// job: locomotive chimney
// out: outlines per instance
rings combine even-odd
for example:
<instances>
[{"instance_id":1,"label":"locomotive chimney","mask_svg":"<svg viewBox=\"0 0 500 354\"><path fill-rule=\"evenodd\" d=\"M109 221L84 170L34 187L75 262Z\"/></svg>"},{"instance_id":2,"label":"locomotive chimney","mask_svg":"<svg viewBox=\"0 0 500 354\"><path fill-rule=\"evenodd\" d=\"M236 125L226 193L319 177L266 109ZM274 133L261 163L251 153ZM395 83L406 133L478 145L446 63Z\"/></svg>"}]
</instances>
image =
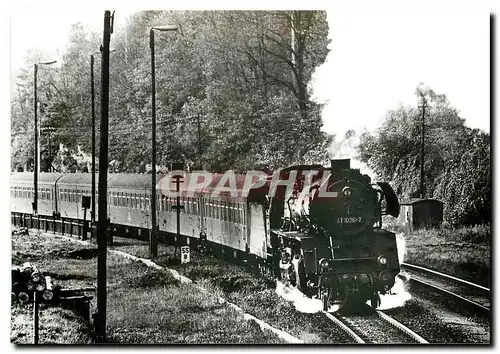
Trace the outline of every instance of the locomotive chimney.
<instances>
[{"instance_id":1,"label":"locomotive chimney","mask_svg":"<svg viewBox=\"0 0 500 354\"><path fill-rule=\"evenodd\" d=\"M350 159L332 159L331 162L331 170L332 172L336 172L350 169Z\"/></svg>"}]
</instances>

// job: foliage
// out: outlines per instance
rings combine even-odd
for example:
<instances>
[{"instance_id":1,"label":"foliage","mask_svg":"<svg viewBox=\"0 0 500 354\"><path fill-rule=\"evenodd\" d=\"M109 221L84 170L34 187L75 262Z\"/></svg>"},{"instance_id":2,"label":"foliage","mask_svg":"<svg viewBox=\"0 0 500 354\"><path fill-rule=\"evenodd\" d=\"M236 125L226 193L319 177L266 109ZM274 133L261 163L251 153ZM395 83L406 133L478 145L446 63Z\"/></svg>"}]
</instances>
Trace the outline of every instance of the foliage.
<instances>
[{"instance_id":1,"label":"foliage","mask_svg":"<svg viewBox=\"0 0 500 354\"><path fill-rule=\"evenodd\" d=\"M439 199L445 203L444 217L446 221L453 225L460 224L474 224L491 221L490 135L484 132L466 127L463 119L459 117L458 113L448 102L445 95L437 95L432 90L421 85L417 89L417 95L421 101L425 101L427 106L425 117L425 139L424 188L425 196ZM387 112L385 121L375 134L365 133L361 138L359 149L360 159L367 164L383 179L391 181L398 195L404 199L421 196L420 184L422 108L401 105L398 109Z\"/></svg>"},{"instance_id":2,"label":"foliage","mask_svg":"<svg viewBox=\"0 0 500 354\"><path fill-rule=\"evenodd\" d=\"M242 170L259 167L275 168L294 163L323 162L327 157L328 138L321 132L321 107L310 99L307 85L315 68L325 60L328 50L328 27L325 11L182 11L171 12L147 11L137 13L129 18L125 27L114 30L111 46L116 50L110 54L109 161L114 161L113 170L119 172L143 172L151 159L151 65L149 33L151 27L167 23L177 25L178 32L154 32L156 88L157 164L166 166L180 158L195 166L217 171L229 169ZM54 66L40 68L38 75L39 101L46 105L40 108L41 133L40 142L47 156L42 168L47 169L54 163L61 170L82 170L71 166L74 162L67 158L68 166L60 166L63 151L55 153L60 143L69 150L69 155L76 155L79 148L86 153L91 153L90 55L98 49L100 36L77 24L72 28L62 62ZM21 79L22 84L14 94L12 105L12 168L30 169L32 165L33 145L29 128L32 124L33 109L32 74L28 68L43 57L41 53L35 53L28 57ZM100 111L100 55L94 55L95 107L98 132ZM295 39L292 46L292 31Z\"/></svg>"}]
</instances>

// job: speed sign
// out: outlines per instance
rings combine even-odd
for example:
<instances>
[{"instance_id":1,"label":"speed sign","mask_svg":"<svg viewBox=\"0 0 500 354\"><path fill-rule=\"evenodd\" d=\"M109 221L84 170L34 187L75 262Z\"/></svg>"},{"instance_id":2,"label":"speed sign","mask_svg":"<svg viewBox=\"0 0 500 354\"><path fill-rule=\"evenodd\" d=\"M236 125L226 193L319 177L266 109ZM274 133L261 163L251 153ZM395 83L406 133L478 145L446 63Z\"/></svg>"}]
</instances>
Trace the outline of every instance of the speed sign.
<instances>
[{"instance_id":1,"label":"speed sign","mask_svg":"<svg viewBox=\"0 0 500 354\"><path fill-rule=\"evenodd\" d=\"M181 249L181 263L189 263L190 261L190 247L188 246L182 246Z\"/></svg>"}]
</instances>

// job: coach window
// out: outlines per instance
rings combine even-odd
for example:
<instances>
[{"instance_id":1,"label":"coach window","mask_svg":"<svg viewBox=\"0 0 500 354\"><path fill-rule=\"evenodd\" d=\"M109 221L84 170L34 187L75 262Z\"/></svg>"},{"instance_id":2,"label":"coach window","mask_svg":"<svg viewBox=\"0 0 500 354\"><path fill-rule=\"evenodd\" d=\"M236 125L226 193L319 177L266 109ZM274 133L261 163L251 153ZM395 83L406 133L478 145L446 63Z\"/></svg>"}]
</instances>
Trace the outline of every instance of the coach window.
<instances>
[{"instance_id":1,"label":"coach window","mask_svg":"<svg viewBox=\"0 0 500 354\"><path fill-rule=\"evenodd\" d=\"M239 203L235 203L235 222L239 224L240 224L240 210Z\"/></svg>"},{"instance_id":2,"label":"coach window","mask_svg":"<svg viewBox=\"0 0 500 354\"><path fill-rule=\"evenodd\" d=\"M231 222L235 222L235 206L234 202L231 202L230 205L230 220Z\"/></svg>"}]
</instances>

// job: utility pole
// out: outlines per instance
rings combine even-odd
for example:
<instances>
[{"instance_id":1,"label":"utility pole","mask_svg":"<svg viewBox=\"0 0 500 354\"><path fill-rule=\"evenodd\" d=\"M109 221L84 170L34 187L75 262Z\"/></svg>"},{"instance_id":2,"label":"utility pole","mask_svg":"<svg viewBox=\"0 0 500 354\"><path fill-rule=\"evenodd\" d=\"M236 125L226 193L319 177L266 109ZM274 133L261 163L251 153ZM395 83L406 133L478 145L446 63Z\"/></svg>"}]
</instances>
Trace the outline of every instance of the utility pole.
<instances>
[{"instance_id":1,"label":"utility pole","mask_svg":"<svg viewBox=\"0 0 500 354\"><path fill-rule=\"evenodd\" d=\"M150 44L151 66L151 74L152 80L151 84L152 92L152 161L151 169L152 167L151 200L151 220L150 247L150 257L154 258L158 256L157 244L156 215L156 118L155 95L155 62L154 39L154 31L152 27L150 30Z\"/></svg>"},{"instance_id":2,"label":"utility pole","mask_svg":"<svg viewBox=\"0 0 500 354\"><path fill-rule=\"evenodd\" d=\"M34 147L35 151L34 156L34 191L33 189L34 196L33 205L32 203L33 215L35 216L37 215L38 205L38 184L39 162L39 132L37 110L38 110L37 89L37 81L38 65L50 65L56 63L56 61L52 61L50 62L42 62L34 64L34 135L35 133L34 142Z\"/></svg>"},{"instance_id":3,"label":"utility pole","mask_svg":"<svg viewBox=\"0 0 500 354\"><path fill-rule=\"evenodd\" d=\"M292 64L295 65L295 27L296 25L295 18L293 10L290 15L291 23L291 50L292 48L291 58Z\"/></svg>"},{"instance_id":4,"label":"utility pole","mask_svg":"<svg viewBox=\"0 0 500 354\"><path fill-rule=\"evenodd\" d=\"M197 117L197 121L198 139L198 154L199 166L197 166L201 169L202 168L201 165L201 128L200 119L200 115L198 113Z\"/></svg>"},{"instance_id":5,"label":"utility pole","mask_svg":"<svg viewBox=\"0 0 500 354\"><path fill-rule=\"evenodd\" d=\"M92 176L92 184L91 217L91 224L94 225L95 223L95 212L96 208L95 197L96 192L95 169L95 126L95 103L94 80L94 57L93 53L90 57L91 61L91 103L92 125L92 172L91 170Z\"/></svg>"},{"instance_id":6,"label":"utility pole","mask_svg":"<svg viewBox=\"0 0 500 354\"><path fill-rule=\"evenodd\" d=\"M98 250L97 291L97 312L95 322L95 327L96 339L98 343L104 343L106 339L106 308L107 292L106 283L107 241L107 230L108 226L107 209L107 180L108 158L108 139L109 83L109 65L110 43L110 36L113 31L114 12L112 16L109 10L105 10L104 20L103 41L101 49L102 56L101 75L101 124L99 170L99 185L98 189L99 197L99 203L98 232L97 236Z\"/></svg>"},{"instance_id":7,"label":"utility pole","mask_svg":"<svg viewBox=\"0 0 500 354\"><path fill-rule=\"evenodd\" d=\"M37 78L38 66L35 62L34 67L34 131L35 134L34 145L35 152L34 157L34 188L33 215L35 216L37 215L38 199L38 132L37 101Z\"/></svg>"},{"instance_id":8,"label":"utility pole","mask_svg":"<svg viewBox=\"0 0 500 354\"><path fill-rule=\"evenodd\" d=\"M425 197L424 182L424 166L425 158L424 154L425 130L425 111L427 102L426 101L425 97L422 96L422 117L421 138L421 154L420 185L420 197L423 198Z\"/></svg>"}]
</instances>

